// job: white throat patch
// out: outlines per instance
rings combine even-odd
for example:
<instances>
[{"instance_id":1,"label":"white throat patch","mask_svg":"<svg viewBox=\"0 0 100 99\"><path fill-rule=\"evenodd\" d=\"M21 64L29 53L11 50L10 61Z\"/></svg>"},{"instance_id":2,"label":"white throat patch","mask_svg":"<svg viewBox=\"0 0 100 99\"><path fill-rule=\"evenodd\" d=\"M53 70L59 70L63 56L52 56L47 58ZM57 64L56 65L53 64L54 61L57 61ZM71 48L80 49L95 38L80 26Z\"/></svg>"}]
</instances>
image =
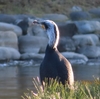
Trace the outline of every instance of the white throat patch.
<instances>
[{"instance_id":1,"label":"white throat patch","mask_svg":"<svg viewBox=\"0 0 100 99\"><path fill-rule=\"evenodd\" d=\"M59 32L58 27L52 20L49 24L49 28L47 30L47 34L49 38L49 46L54 47L52 48L56 48L58 44L59 40Z\"/></svg>"}]
</instances>

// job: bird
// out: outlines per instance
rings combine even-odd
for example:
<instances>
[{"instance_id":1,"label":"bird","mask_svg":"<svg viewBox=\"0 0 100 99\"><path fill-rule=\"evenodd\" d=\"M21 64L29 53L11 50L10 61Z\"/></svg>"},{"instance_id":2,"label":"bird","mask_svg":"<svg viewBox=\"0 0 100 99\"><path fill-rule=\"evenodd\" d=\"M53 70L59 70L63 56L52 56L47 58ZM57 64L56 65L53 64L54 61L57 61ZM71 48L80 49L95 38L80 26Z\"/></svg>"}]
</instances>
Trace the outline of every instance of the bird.
<instances>
[{"instance_id":1,"label":"bird","mask_svg":"<svg viewBox=\"0 0 100 99\"><path fill-rule=\"evenodd\" d=\"M45 79L48 79L48 84L49 82L49 80L52 79L56 79L64 85L67 83L72 86L74 83L74 75L72 67L70 62L59 52L57 47L59 42L60 37L60 33L57 25L54 21L50 20L40 20L42 21L35 20L34 23L39 24L40 24L40 25L45 31L47 35L49 40L45 51L45 55L43 60L40 66L39 73L40 71L40 80L43 85L43 82L45 82Z\"/></svg>"}]
</instances>

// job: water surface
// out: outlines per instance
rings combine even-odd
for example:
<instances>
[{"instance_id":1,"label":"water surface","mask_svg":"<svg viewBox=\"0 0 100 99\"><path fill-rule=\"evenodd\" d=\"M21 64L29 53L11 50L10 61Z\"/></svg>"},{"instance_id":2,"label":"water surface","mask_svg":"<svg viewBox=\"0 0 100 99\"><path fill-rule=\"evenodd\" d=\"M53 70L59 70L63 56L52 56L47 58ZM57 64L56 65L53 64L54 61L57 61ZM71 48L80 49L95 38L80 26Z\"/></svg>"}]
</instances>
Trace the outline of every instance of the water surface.
<instances>
[{"instance_id":1,"label":"water surface","mask_svg":"<svg viewBox=\"0 0 100 99\"><path fill-rule=\"evenodd\" d=\"M39 76L39 66L29 66L31 67L27 66L26 67L16 66L11 66L9 67L0 67L0 99L23 99L20 97L24 94L23 93L27 92L27 88L28 89L34 90L34 87L32 81L33 81L33 77L35 77ZM83 80L87 81L87 80L91 81L94 80L93 76L98 77L100 77L100 66L92 66L80 65L82 66L75 65L77 66L73 66L74 73L75 77L75 80Z\"/></svg>"}]
</instances>

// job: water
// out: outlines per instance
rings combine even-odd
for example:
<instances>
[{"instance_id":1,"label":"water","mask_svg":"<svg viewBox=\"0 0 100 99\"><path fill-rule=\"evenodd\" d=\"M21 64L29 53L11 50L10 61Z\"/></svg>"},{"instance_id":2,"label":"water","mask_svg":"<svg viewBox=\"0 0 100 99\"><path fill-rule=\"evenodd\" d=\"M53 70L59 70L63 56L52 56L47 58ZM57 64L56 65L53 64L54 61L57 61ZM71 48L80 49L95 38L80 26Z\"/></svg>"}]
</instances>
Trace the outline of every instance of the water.
<instances>
[{"instance_id":1,"label":"water","mask_svg":"<svg viewBox=\"0 0 100 99\"><path fill-rule=\"evenodd\" d=\"M19 67L15 66L17 67L0 67L0 99L22 99L21 97L25 91L26 93L28 88L29 89L34 90L32 80L34 79L32 78L38 76L39 72L38 74L39 67Z\"/></svg>"},{"instance_id":2,"label":"water","mask_svg":"<svg viewBox=\"0 0 100 99\"><path fill-rule=\"evenodd\" d=\"M23 99L20 97L24 94L23 93L27 92L27 89L34 90L34 87L32 81L33 81L33 77L35 77L39 76L39 66L32 66L28 67L30 66L25 67L17 66L12 66L8 67L0 67L0 99ZM94 79L93 76L94 75L96 77L100 77L100 66L92 66L80 65L82 66L75 65L77 66L73 66L73 68L75 76L75 80L83 80L87 81L88 80L92 81Z\"/></svg>"}]
</instances>

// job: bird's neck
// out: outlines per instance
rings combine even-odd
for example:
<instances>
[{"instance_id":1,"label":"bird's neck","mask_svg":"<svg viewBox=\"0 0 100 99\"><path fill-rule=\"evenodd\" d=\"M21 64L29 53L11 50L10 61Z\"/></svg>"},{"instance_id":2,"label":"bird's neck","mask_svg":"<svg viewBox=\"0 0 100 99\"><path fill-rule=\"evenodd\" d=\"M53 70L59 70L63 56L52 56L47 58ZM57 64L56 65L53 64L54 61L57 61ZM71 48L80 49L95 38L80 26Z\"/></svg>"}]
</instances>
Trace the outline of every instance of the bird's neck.
<instances>
[{"instance_id":1,"label":"bird's neck","mask_svg":"<svg viewBox=\"0 0 100 99\"><path fill-rule=\"evenodd\" d=\"M58 47L57 46L59 41L59 31L53 29L52 31L52 29L48 29L47 32L47 33L49 40L48 45L52 48L54 49Z\"/></svg>"},{"instance_id":2,"label":"bird's neck","mask_svg":"<svg viewBox=\"0 0 100 99\"><path fill-rule=\"evenodd\" d=\"M58 51L58 49L57 48L53 48L48 44L46 48L45 54L46 53L47 54L48 52L48 54L52 53L56 51Z\"/></svg>"}]
</instances>

